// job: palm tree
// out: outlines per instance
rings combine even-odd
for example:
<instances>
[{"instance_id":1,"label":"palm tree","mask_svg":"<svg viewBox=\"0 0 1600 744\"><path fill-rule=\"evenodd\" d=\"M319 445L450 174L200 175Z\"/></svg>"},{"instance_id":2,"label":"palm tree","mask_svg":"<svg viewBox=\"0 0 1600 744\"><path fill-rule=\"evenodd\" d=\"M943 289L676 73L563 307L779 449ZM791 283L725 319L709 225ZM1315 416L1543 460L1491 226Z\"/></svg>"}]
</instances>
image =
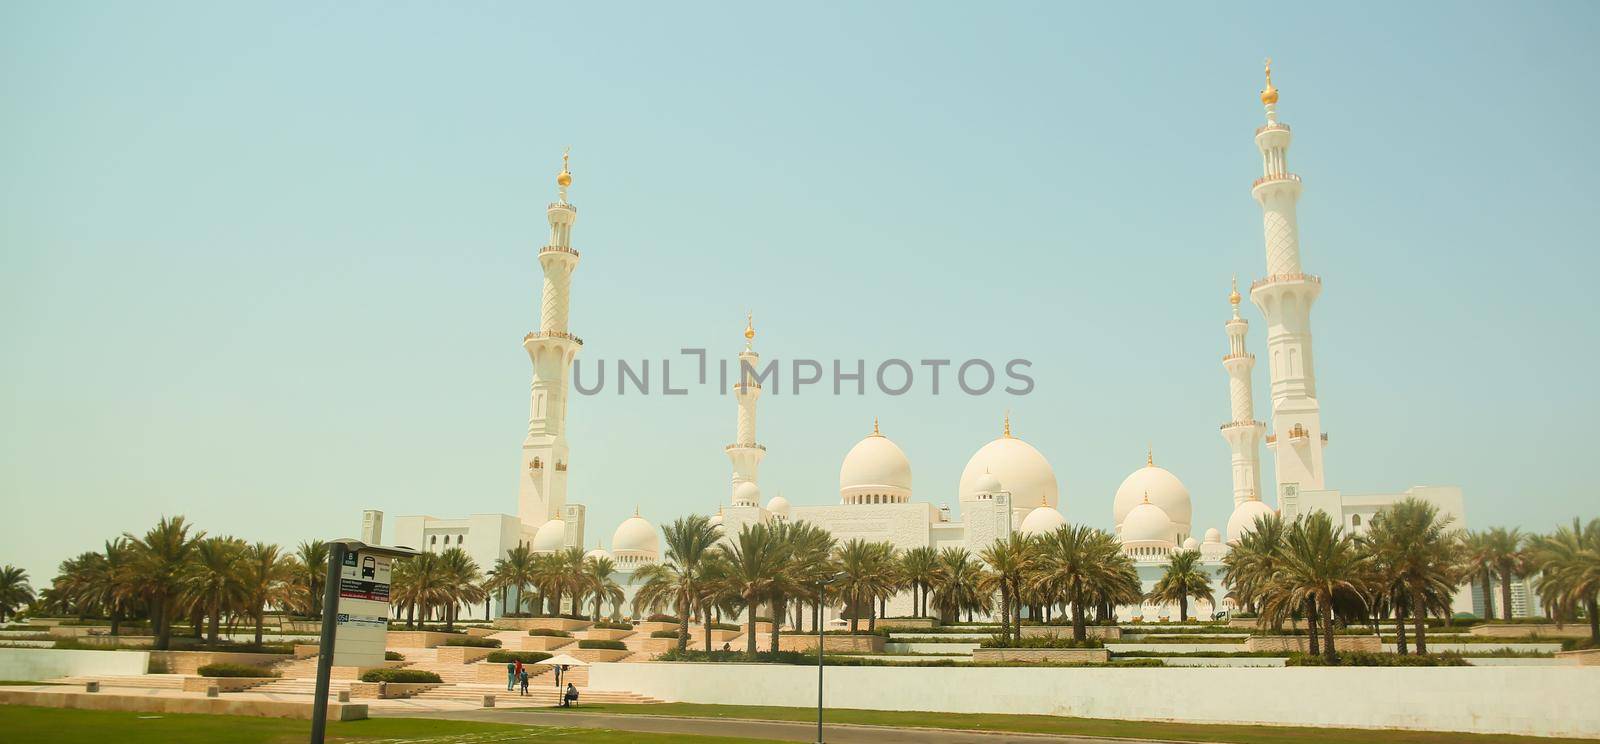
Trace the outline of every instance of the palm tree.
<instances>
[{"instance_id":1,"label":"palm tree","mask_svg":"<svg viewBox=\"0 0 1600 744\"><path fill-rule=\"evenodd\" d=\"M28 576L25 570L8 564L0 569L0 623L4 622L21 608L35 599L35 593L30 585Z\"/></svg>"},{"instance_id":2,"label":"palm tree","mask_svg":"<svg viewBox=\"0 0 1600 744\"><path fill-rule=\"evenodd\" d=\"M1364 570L1364 559L1358 554L1354 538L1335 525L1327 513L1317 510L1304 519L1297 519L1287 534L1281 564L1273 579L1262 608L1263 614L1281 616L1291 613L1304 606L1315 607L1319 616L1308 617L1308 621L1323 628L1322 652L1330 663L1336 663L1334 615L1336 605L1353 600L1362 605L1360 582Z\"/></svg>"},{"instance_id":3,"label":"palm tree","mask_svg":"<svg viewBox=\"0 0 1600 744\"><path fill-rule=\"evenodd\" d=\"M307 615L317 618L321 617L324 586L329 558L329 548L326 542L322 540L303 541L298 545L296 556L300 564L300 574L298 578L298 590L301 595L300 606Z\"/></svg>"},{"instance_id":4,"label":"palm tree","mask_svg":"<svg viewBox=\"0 0 1600 744\"><path fill-rule=\"evenodd\" d=\"M863 610L875 619L875 601L892 582L887 570L888 557L881 544L858 539L853 539L836 547L834 561L838 566L837 594L844 602L850 614L851 633L858 633L860 616Z\"/></svg>"},{"instance_id":5,"label":"palm tree","mask_svg":"<svg viewBox=\"0 0 1600 744\"><path fill-rule=\"evenodd\" d=\"M942 622L958 621L962 613L976 610L987 612L992 598L981 591L983 568L965 548L947 547L940 550L938 562L932 578L933 600Z\"/></svg>"},{"instance_id":6,"label":"palm tree","mask_svg":"<svg viewBox=\"0 0 1600 744\"><path fill-rule=\"evenodd\" d=\"M493 572L496 584L501 592L501 605L504 612L507 605L506 590L513 588L516 592L516 606L519 613L526 605L528 588L535 583L535 572L538 556L527 545L519 545L509 550L505 556L497 560Z\"/></svg>"},{"instance_id":7,"label":"palm tree","mask_svg":"<svg viewBox=\"0 0 1600 744\"><path fill-rule=\"evenodd\" d=\"M938 562L938 551L930 546L921 546L903 552L900 561L900 573L913 593L913 616L922 617L926 615L928 595L932 583L934 570Z\"/></svg>"},{"instance_id":8,"label":"palm tree","mask_svg":"<svg viewBox=\"0 0 1600 744\"><path fill-rule=\"evenodd\" d=\"M708 601L710 586L708 567L722 530L703 515L691 515L676 520L662 530L667 547L662 561L644 566L635 571L630 581L643 583L633 601L635 615L657 612L669 605L679 619L678 651L686 651L691 616L698 610L704 619L705 650L710 652L711 606Z\"/></svg>"},{"instance_id":9,"label":"palm tree","mask_svg":"<svg viewBox=\"0 0 1600 744\"><path fill-rule=\"evenodd\" d=\"M1512 619L1511 589L1512 582L1526 571L1527 557L1525 549L1529 538L1516 528L1508 530L1503 527L1494 527L1488 531L1485 546L1489 562L1499 577L1501 585L1501 606L1506 619Z\"/></svg>"},{"instance_id":10,"label":"palm tree","mask_svg":"<svg viewBox=\"0 0 1600 744\"><path fill-rule=\"evenodd\" d=\"M141 537L125 534L133 554L132 567L139 580L139 591L148 604L156 637L154 649L167 650L170 645L172 621L177 612L183 577L197 542L205 536L203 531L190 532L191 527L182 516L162 517L157 525Z\"/></svg>"},{"instance_id":11,"label":"palm tree","mask_svg":"<svg viewBox=\"0 0 1600 744\"><path fill-rule=\"evenodd\" d=\"M181 578L182 599L198 616L202 615L208 619L207 640L212 643L218 643L222 616L235 611L244 606L248 593L245 576L244 561L245 542L236 538L219 536L201 539L194 547L193 556Z\"/></svg>"},{"instance_id":12,"label":"palm tree","mask_svg":"<svg viewBox=\"0 0 1600 744\"><path fill-rule=\"evenodd\" d=\"M453 624L462 605L470 606L482 600L486 595L479 583L481 573L476 562L461 547L453 546L441 552L439 563L440 576L439 601L443 607L446 631L453 631Z\"/></svg>"},{"instance_id":13,"label":"palm tree","mask_svg":"<svg viewBox=\"0 0 1600 744\"><path fill-rule=\"evenodd\" d=\"M1278 569L1286 533L1285 523L1278 513L1259 515L1250 529L1246 530L1223 558L1223 586L1228 588L1236 605L1254 610L1263 598L1263 593Z\"/></svg>"},{"instance_id":14,"label":"palm tree","mask_svg":"<svg viewBox=\"0 0 1600 744\"><path fill-rule=\"evenodd\" d=\"M1132 561L1121 551L1117 539L1106 531L1083 526L1064 525L1039 539L1037 568L1031 579L1032 586L1048 605L1070 603L1074 639L1083 640L1087 638L1085 607L1101 605L1103 599L1127 586L1128 576L1123 567L1132 568ZM1139 590L1135 573L1132 591L1136 596Z\"/></svg>"},{"instance_id":15,"label":"palm tree","mask_svg":"<svg viewBox=\"0 0 1600 744\"><path fill-rule=\"evenodd\" d=\"M615 562L611 558L603 556L585 558L583 578L587 593L593 596L594 612L593 619L598 622L603 614L603 602L610 601L614 607L619 607L625 596L624 592L613 576L616 572Z\"/></svg>"},{"instance_id":16,"label":"palm tree","mask_svg":"<svg viewBox=\"0 0 1600 744\"><path fill-rule=\"evenodd\" d=\"M1214 598L1210 576L1200 566L1200 555L1198 551L1180 549L1172 552L1161 576L1147 595L1148 600L1161 603L1176 602L1180 611L1180 622L1187 622L1187 603L1190 596L1212 602Z\"/></svg>"},{"instance_id":17,"label":"palm tree","mask_svg":"<svg viewBox=\"0 0 1600 744\"><path fill-rule=\"evenodd\" d=\"M1463 563L1461 568L1470 578L1480 584L1484 603L1484 620L1495 620L1494 599L1492 595L1492 580L1497 569L1489 532L1482 531L1464 532L1462 536ZM1506 615L1509 619L1510 614L1508 606Z\"/></svg>"},{"instance_id":18,"label":"palm tree","mask_svg":"<svg viewBox=\"0 0 1600 744\"><path fill-rule=\"evenodd\" d=\"M1582 607L1589 621L1591 646L1600 647L1600 519L1593 519L1584 526L1575 518L1571 525L1561 527L1553 534L1533 541L1533 560L1542 570L1538 588L1542 601L1560 617L1573 617L1577 608Z\"/></svg>"},{"instance_id":19,"label":"palm tree","mask_svg":"<svg viewBox=\"0 0 1600 744\"><path fill-rule=\"evenodd\" d=\"M790 545L793 556L790 566L791 582L790 590L794 595L799 609L809 602L816 611L814 616L815 630L820 627L821 615L819 604L823 599L824 585L838 572L831 557L837 542L829 531L809 522L801 521L790 524ZM803 611L794 626L796 631L803 630Z\"/></svg>"},{"instance_id":20,"label":"palm tree","mask_svg":"<svg viewBox=\"0 0 1600 744\"><path fill-rule=\"evenodd\" d=\"M747 655L754 659L756 651L756 628L755 617L760 603L771 598L785 580L784 573L790 556L790 547L784 538L781 530L765 524L752 524L744 526L732 541L718 546L722 559L727 563L724 579L732 593L738 597L750 618L747 628Z\"/></svg>"},{"instance_id":21,"label":"palm tree","mask_svg":"<svg viewBox=\"0 0 1600 744\"><path fill-rule=\"evenodd\" d=\"M1031 538L1015 531L1003 540L998 540L982 551L979 556L987 565L989 570L979 587L987 593L1000 595L1001 635L1003 639L1020 639L1020 609L1024 586L1033 567L1036 557Z\"/></svg>"},{"instance_id":22,"label":"palm tree","mask_svg":"<svg viewBox=\"0 0 1600 744\"><path fill-rule=\"evenodd\" d=\"M293 595L295 565L276 545L257 542L245 548L242 565L245 594L244 608L255 623L255 643L259 646L263 641L265 609L269 606L285 607Z\"/></svg>"},{"instance_id":23,"label":"palm tree","mask_svg":"<svg viewBox=\"0 0 1600 744\"><path fill-rule=\"evenodd\" d=\"M539 591L540 599L534 610L536 615L559 615L560 611L561 598L566 586L566 569L565 562L559 553L540 553L535 556L532 569L533 586Z\"/></svg>"},{"instance_id":24,"label":"palm tree","mask_svg":"<svg viewBox=\"0 0 1600 744\"><path fill-rule=\"evenodd\" d=\"M1448 528L1452 518L1441 517L1435 505L1413 497L1381 510L1370 520L1363 541L1373 558L1385 566L1393 583L1402 594L1400 601L1407 605L1414 622L1416 649L1419 654L1426 654L1426 622L1431 612L1448 613L1460 563L1460 542Z\"/></svg>"}]
</instances>

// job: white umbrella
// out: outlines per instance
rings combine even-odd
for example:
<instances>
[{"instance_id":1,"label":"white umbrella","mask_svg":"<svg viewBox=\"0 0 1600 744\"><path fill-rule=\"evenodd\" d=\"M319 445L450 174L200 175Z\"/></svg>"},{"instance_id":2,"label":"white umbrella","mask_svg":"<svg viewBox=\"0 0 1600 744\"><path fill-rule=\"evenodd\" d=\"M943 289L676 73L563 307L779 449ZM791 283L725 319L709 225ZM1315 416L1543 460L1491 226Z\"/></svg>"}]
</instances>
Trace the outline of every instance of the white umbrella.
<instances>
[{"instance_id":1,"label":"white umbrella","mask_svg":"<svg viewBox=\"0 0 1600 744\"><path fill-rule=\"evenodd\" d=\"M588 666L588 663L567 654L560 654L537 663L552 666L566 665L569 666Z\"/></svg>"}]
</instances>

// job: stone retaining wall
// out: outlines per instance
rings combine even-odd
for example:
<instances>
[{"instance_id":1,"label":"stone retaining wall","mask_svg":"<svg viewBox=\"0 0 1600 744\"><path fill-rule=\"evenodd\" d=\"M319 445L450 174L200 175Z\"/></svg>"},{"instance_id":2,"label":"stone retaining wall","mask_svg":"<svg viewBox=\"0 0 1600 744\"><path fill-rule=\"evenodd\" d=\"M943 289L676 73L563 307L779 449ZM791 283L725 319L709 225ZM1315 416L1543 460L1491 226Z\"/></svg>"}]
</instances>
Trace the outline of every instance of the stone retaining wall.
<instances>
[{"instance_id":1,"label":"stone retaining wall","mask_svg":"<svg viewBox=\"0 0 1600 744\"><path fill-rule=\"evenodd\" d=\"M635 623L635 632L643 633L647 635L653 632L664 630L669 630L676 631L681 626L677 623L659 622L644 621L644 622ZM691 633L696 625L691 623Z\"/></svg>"},{"instance_id":2,"label":"stone retaining wall","mask_svg":"<svg viewBox=\"0 0 1600 744\"><path fill-rule=\"evenodd\" d=\"M350 685L351 699L401 699L408 698L418 693L441 686L441 683L403 683L355 682Z\"/></svg>"},{"instance_id":3,"label":"stone retaining wall","mask_svg":"<svg viewBox=\"0 0 1600 744\"><path fill-rule=\"evenodd\" d=\"M580 649L566 651L574 658L590 663L619 661L634 652L627 649L616 650L610 649Z\"/></svg>"},{"instance_id":4,"label":"stone retaining wall","mask_svg":"<svg viewBox=\"0 0 1600 744\"><path fill-rule=\"evenodd\" d=\"M610 629L596 628L583 631L576 634L580 639L591 640L620 640L633 636L636 631L632 630Z\"/></svg>"},{"instance_id":5,"label":"stone retaining wall","mask_svg":"<svg viewBox=\"0 0 1600 744\"><path fill-rule=\"evenodd\" d=\"M1600 666L1600 649L1588 649L1586 650L1568 651L1556 652L1556 658L1581 666Z\"/></svg>"},{"instance_id":6,"label":"stone retaining wall","mask_svg":"<svg viewBox=\"0 0 1600 744\"><path fill-rule=\"evenodd\" d=\"M220 692L238 692L276 681L278 677L203 677L196 676L184 678L182 688L186 692L205 692L209 687L216 686Z\"/></svg>"},{"instance_id":7,"label":"stone retaining wall","mask_svg":"<svg viewBox=\"0 0 1600 744\"><path fill-rule=\"evenodd\" d=\"M518 640L518 650L531 651L549 651L565 647L576 642L571 638L544 636L526 636Z\"/></svg>"},{"instance_id":8,"label":"stone retaining wall","mask_svg":"<svg viewBox=\"0 0 1600 744\"><path fill-rule=\"evenodd\" d=\"M196 651L149 651L151 663L163 664L169 674L197 675L199 667L211 664L237 664L261 667L268 667L294 658L292 654L272 654Z\"/></svg>"},{"instance_id":9,"label":"stone retaining wall","mask_svg":"<svg viewBox=\"0 0 1600 744\"><path fill-rule=\"evenodd\" d=\"M1260 651L1309 653L1309 636L1299 635L1287 635L1283 636L1250 636L1242 645L1242 651ZM1335 635L1335 649L1340 652L1382 652L1382 645L1380 637L1375 635Z\"/></svg>"},{"instance_id":10,"label":"stone retaining wall","mask_svg":"<svg viewBox=\"0 0 1600 744\"><path fill-rule=\"evenodd\" d=\"M885 618L878 621L878 628L903 629L925 629L939 627L939 622L934 618Z\"/></svg>"},{"instance_id":11,"label":"stone retaining wall","mask_svg":"<svg viewBox=\"0 0 1600 744\"><path fill-rule=\"evenodd\" d=\"M461 637L461 634L456 634L433 631L402 631L389 630L386 637L386 649L416 648L435 648L448 639Z\"/></svg>"},{"instance_id":12,"label":"stone retaining wall","mask_svg":"<svg viewBox=\"0 0 1600 744\"><path fill-rule=\"evenodd\" d=\"M1590 632L1586 625L1571 623L1558 625L1552 624L1487 623L1470 627L1468 631L1471 635L1500 638L1538 636L1560 638L1587 638Z\"/></svg>"},{"instance_id":13,"label":"stone retaining wall","mask_svg":"<svg viewBox=\"0 0 1600 744\"><path fill-rule=\"evenodd\" d=\"M1064 638L1073 638L1073 629L1071 625L1060 626L1052 625L1026 625L1021 628L1021 636L1027 638L1043 638L1047 637ZM1085 629L1087 638L1108 640L1121 638L1123 634L1122 628L1115 626L1087 625Z\"/></svg>"},{"instance_id":14,"label":"stone retaining wall","mask_svg":"<svg viewBox=\"0 0 1600 744\"><path fill-rule=\"evenodd\" d=\"M1104 648L1081 649L1016 648L979 648L972 652L974 662L998 662L1002 661L1035 663L1042 662L1073 663L1089 663L1104 662L1109 659L1109 652Z\"/></svg>"},{"instance_id":15,"label":"stone retaining wall","mask_svg":"<svg viewBox=\"0 0 1600 744\"><path fill-rule=\"evenodd\" d=\"M253 716L309 720L313 711L312 702L255 700L226 698L187 697L74 692L35 692L0 688L0 705L16 705L89 710ZM367 705L330 701L327 706L328 719L342 721L367 719Z\"/></svg>"},{"instance_id":16,"label":"stone retaining wall","mask_svg":"<svg viewBox=\"0 0 1600 744\"><path fill-rule=\"evenodd\" d=\"M494 627L504 630L520 630L524 631L537 628L571 631L583 630L591 626L591 622L583 620L575 620L564 618L521 618L503 617L497 619L493 622Z\"/></svg>"},{"instance_id":17,"label":"stone retaining wall","mask_svg":"<svg viewBox=\"0 0 1600 744\"><path fill-rule=\"evenodd\" d=\"M882 653L885 648L886 639L878 635L824 635L824 652L859 652ZM779 638L779 649L783 651L804 651L816 649L817 636L813 634L800 635L784 634Z\"/></svg>"},{"instance_id":18,"label":"stone retaining wall","mask_svg":"<svg viewBox=\"0 0 1600 744\"><path fill-rule=\"evenodd\" d=\"M466 664L479 661L498 649L494 648L466 646L438 646L436 652L438 661L443 662Z\"/></svg>"}]
</instances>

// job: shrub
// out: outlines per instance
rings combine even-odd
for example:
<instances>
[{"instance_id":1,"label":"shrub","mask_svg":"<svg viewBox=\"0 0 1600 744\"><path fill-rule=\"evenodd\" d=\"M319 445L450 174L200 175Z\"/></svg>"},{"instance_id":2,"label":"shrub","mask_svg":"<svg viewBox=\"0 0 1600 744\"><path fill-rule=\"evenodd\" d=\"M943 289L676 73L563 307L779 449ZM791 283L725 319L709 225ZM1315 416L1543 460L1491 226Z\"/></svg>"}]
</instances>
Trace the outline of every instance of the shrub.
<instances>
[{"instance_id":1,"label":"shrub","mask_svg":"<svg viewBox=\"0 0 1600 744\"><path fill-rule=\"evenodd\" d=\"M619 622L615 621L601 620L594 623L592 627L598 629L633 630L633 625L628 622Z\"/></svg>"},{"instance_id":2,"label":"shrub","mask_svg":"<svg viewBox=\"0 0 1600 744\"><path fill-rule=\"evenodd\" d=\"M555 629L535 628L527 631L528 636L541 636L554 637L571 638L572 634L568 631Z\"/></svg>"},{"instance_id":3,"label":"shrub","mask_svg":"<svg viewBox=\"0 0 1600 744\"><path fill-rule=\"evenodd\" d=\"M490 653L486 660L489 663L501 664L512 663L519 660L526 665L541 663L553 655L549 653L536 651L496 651Z\"/></svg>"},{"instance_id":4,"label":"shrub","mask_svg":"<svg viewBox=\"0 0 1600 744\"><path fill-rule=\"evenodd\" d=\"M361 682L416 683L442 683L441 677L437 673L421 670L420 669L377 669L368 671L361 676Z\"/></svg>"},{"instance_id":5,"label":"shrub","mask_svg":"<svg viewBox=\"0 0 1600 744\"><path fill-rule=\"evenodd\" d=\"M735 624L723 622L714 622L710 624L710 629L721 630L742 630L741 626Z\"/></svg>"},{"instance_id":6,"label":"shrub","mask_svg":"<svg viewBox=\"0 0 1600 744\"><path fill-rule=\"evenodd\" d=\"M1587 650L1597 648L1592 639L1584 638L1582 639L1565 639L1561 641L1562 650L1566 651Z\"/></svg>"},{"instance_id":7,"label":"shrub","mask_svg":"<svg viewBox=\"0 0 1600 744\"><path fill-rule=\"evenodd\" d=\"M658 631L654 631L650 634L652 638L667 638L676 639L680 633L676 630L662 630Z\"/></svg>"},{"instance_id":8,"label":"shrub","mask_svg":"<svg viewBox=\"0 0 1600 744\"><path fill-rule=\"evenodd\" d=\"M440 645L445 646L472 647L483 648L498 648L502 645L499 639L468 636L454 638L447 639Z\"/></svg>"},{"instance_id":9,"label":"shrub","mask_svg":"<svg viewBox=\"0 0 1600 744\"><path fill-rule=\"evenodd\" d=\"M646 619L647 622L658 622L681 623L681 618L668 614L657 613L648 616Z\"/></svg>"},{"instance_id":10,"label":"shrub","mask_svg":"<svg viewBox=\"0 0 1600 744\"><path fill-rule=\"evenodd\" d=\"M757 623L771 623L772 621L771 617L759 616L760 615L753 617L753 621Z\"/></svg>"},{"instance_id":11,"label":"shrub","mask_svg":"<svg viewBox=\"0 0 1600 744\"><path fill-rule=\"evenodd\" d=\"M404 661L405 659L404 655L395 651L385 651L385 661Z\"/></svg>"},{"instance_id":12,"label":"shrub","mask_svg":"<svg viewBox=\"0 0 1600 744\"><path fill-rule=\"evenodd\" d=\"M607 640L587 639L578 641L578 648L583 649L627 650L627 646L624 642L617 640Z\"/></svg>"},{"instance_id":13,"label":"shrub","mask_svg":"<svg viewBox=\"0 0 1600 744\"><path fill-rule=\"evenodd\" d=\"M1467 666L1468 662L1458 654L1451 653L1429 654L1408 654L1360 652L1337 653L1337 662L1330 665L1322 655L1291 654L1286 661L1286 666L1339 666L1362 667L1403 667Z\"/></svg>"},{"instance_id":14,"label":"shrub","mask_svg":"<svg viewBox=\"0 0 1600 744\"><path fill-rule=\"evenodd\" d=\"M263 667L250 665L218 663L200 666L197 671L201 677L277 677L281 675L277 672Z\"/></svg>"},{"instance_id":15,"label":"shrub","mask_svg":"<svg viewBox=\"0 0 1600 744\"><path fill-rule=\"evenodd\" d=\"M503 613L501 617L510 618L528 618L537 617L533 613L525 612L511 612L507 613Z\"/></svg>"},{"instance_id":16,"label":"shrub","mask_svg":"<svg viewBox=\"0 0 1600 744\"><path fill-rule=\"evenodd\" d=\"M998 635L994 635L980 643L980 648L1043 648L1066 649L1091 649L1104 648L1104 641L1097 639L1087 639L1080 641L1071 638L1049 637L1004 638Z\"/></svg>"},{"instance_id":17,"label":"shrub","mask_svg":"<svg viewBox=\"0 0 1600 744\"><path fill-rule=\"evenodd\" d=\"M165 661L153 658L148 662L147 671L148 674L168 674L168 667Z\"/></svg>"}]
</instances>

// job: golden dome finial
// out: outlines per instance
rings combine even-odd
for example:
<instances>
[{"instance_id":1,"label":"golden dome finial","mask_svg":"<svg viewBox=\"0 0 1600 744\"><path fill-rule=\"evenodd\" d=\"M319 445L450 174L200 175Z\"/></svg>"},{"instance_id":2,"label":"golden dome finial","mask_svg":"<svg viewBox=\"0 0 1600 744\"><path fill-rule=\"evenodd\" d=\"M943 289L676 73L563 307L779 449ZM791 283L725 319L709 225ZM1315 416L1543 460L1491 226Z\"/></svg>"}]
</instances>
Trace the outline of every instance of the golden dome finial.
<instances>
[{"instance_id":1,"label":"golden dome finial","mask_svg":"<svg viewBox=\"0 0 1600 744\"><path fill-rule=\"evenodd\" d=\"M1154 467L1153 458L1153 444L1147 442L1147 463L1146 467Z\"/></svg>"},{"instance_id":2,"label":"golden dome finial","mask_svg":"<svg viewBox=\"0 0 1600 744\"><path fill-rule=\"evenodd\" d=\"M879 427L879 422L878 417L874 417L872 436L882 436Z\"/></svg>"},{"instance_id":3,"label":"golden dome finial","mask_svg":"<svg viewBox=\"0 0 1600 744\"><path fill-rule=\"evenodd\" d=\"M634 517L639 517L640 513L638 505L636 504L634 512Z\"/></svg>"},{"instance_id":4,"label":"golden dome finial","mask_svg":"<svg viewBox=\"0 0 1600 744\"><path fill-rule=\"evenodd\" d=\"M1230 304L1236 307L1240 304L1242 297L1238 290L1237 279L1237 275L1235 274L1232 281L1232 290L1229 296L1229 300Z\"/></svg>"},{"instance_id":5,"label":"golden dome finial","mask_svg":"<svg viewBox=\"0 0 1600 744\"><path fill-rule=\"evenodd\" d=\"M1143 504L1149 504L1148 494L1148 490L1145 490L1143 496Z\"/></svg>"},{"instance_id":6,"label":"golden dome finial","mask_svg":"<svg viewBox=\"0 0 1600 744\"><path fill-rule=\"evenodd\" d=\"M1261 100L1264 105L1273 105L1277 103L1279 99L1279 92L1274 86L1271 79L1271 60L1270 57L1265 60L1264 68L1266 80L1266 85L1265 89L1261 91L1260 96Z\"/></svg>"},{"instance_id":7,"label":"golden dome finial","mask_svg":"<svg viewBox=\"0 0 1600 744\"><path fill-rule=\"evenodd\" d=\"M1012 438L1009 416L1009 409L1007 409L1004 415L1003 430L1003 438Z\"/></svg>"},{"instance_id":8,"label":"golden dome finial","mask_svg":"<svg viewBox=\"0 0 1600 744\"><path fill-rule=\"evenodd\" d=\"M563 162L562 169L557 178L557 182L564 199L566 190L572 184L572 176L569 169L570 145L563 151Z\"/></svg>"},{"instance_id":9,"label":"golden dome finial","mask_svg":"<svg viewBox=\"0 0 1600 744\"><path fill-rule=\"evenodd\" d=\"M753 312L747 310L747 326L744 332L744 336L748 341L752 341L756 334L753 328Z\"/></svg>"}]
</instances>

